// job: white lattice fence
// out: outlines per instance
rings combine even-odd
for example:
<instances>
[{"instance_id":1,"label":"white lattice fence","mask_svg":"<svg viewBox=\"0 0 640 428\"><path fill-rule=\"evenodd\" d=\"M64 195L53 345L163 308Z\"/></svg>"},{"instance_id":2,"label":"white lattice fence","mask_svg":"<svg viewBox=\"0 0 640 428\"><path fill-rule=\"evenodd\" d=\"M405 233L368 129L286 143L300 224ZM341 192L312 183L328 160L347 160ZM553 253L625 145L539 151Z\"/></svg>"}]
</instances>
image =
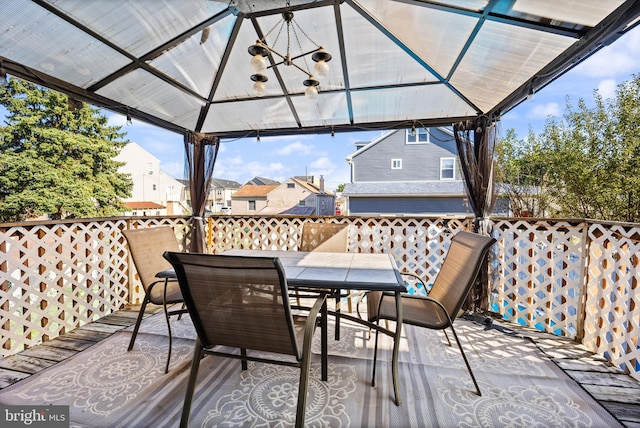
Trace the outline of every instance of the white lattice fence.
<instances>
[{"instance_id":1,"label":"white lattice fence","mask_svg":"<svg viewBox=\"0 0 640 428\"><path fill-rule=\"evenodd\" d=\"M6 356L50 339L120 309L131 300L135 303L144 295L133 270L129 271L130 261L122 230L128 227L147 227L161 225L172 225L178 234L185 232L185 219L174 219L166 218L129 220L120 218L67 222L48 222L28 223L0 228L0 355Z\"/></svg>"},{"instance_id":2,"label":"white lattice fence","mask_svg":"<svg viewBox=\"0 0 640 428\"><path fill-rule=\"evenodd\" d=\"M576 337L579 332L581 302L582 296L583 236L586 224L582 222L550 221L526 221L498 220L494 227L494 235L500 244L497 257L492 263L494 283L491 303L493 310L502 314L505 319L562 336Z\"/></svg>"},{"instance_id":3,"label":"white lattice fence","mask_svg":"<svg viewBox=\"0 0 640 428\"><path fill-rule=\"evenodd\" d=\"M618 366L626 370L640 381L640 227L634 226L591 224L588 231L589 242L584 331L583 343L588 349L601 354Z\"/></svg>"},{"instance_id":4,"label":"white lattice fence","mask_svg":"<svg viewBox=\"0 0 640 428\"><path fill-rule=\"evenodd\" d=\"M329 222L349 225L349 252L389 253L393 255L400 271L412 273L431 283L437 273L446 253L453 231L468 228L471 220L463 219L384 217L369 218L357 217L308 218L288 217L228 217L210 218L210 237L209 252L218 253L233 248L271 250L297 250L300 243L303 224L307 222Z\"/></svg>"}]
</instances>

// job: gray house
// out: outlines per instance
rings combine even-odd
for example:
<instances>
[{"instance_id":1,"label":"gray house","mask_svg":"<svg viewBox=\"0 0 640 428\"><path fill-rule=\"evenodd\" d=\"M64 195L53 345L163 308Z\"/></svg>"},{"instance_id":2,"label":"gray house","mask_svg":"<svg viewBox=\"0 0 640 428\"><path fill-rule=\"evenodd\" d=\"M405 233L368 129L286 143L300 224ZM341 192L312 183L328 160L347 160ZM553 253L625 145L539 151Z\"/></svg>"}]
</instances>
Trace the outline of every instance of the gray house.
<instances>
[{"instance_id":1,"label":"gray house","mask_svg":"<svg viewBox=\"0 0 640 428\"><path fill-rule=\"evenodd\" d=\"M389 131L370 143L356 143L357 150L346 158L351 167L351 182L346 185L342 195L345 200L348 215L451 215L466 214L472 211L467 202L464 184L458 162L457 151L453 132L445 127Z\"/></svg>"}]
</instances>

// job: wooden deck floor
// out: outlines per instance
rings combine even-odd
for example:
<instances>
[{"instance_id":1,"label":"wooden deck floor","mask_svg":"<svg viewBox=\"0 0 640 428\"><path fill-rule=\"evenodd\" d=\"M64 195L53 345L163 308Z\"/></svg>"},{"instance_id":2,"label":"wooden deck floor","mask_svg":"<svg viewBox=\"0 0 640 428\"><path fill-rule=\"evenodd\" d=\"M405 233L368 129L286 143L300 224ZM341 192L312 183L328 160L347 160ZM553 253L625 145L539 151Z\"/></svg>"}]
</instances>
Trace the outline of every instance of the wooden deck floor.
<instances>
[{"instance_id":1,"label":"wooden deck floor","mask_svg":"<svg viewBox=\"0 0 640 428\"><path fill-rule=\"evenodd\" d=\"M593 354L569 339L557 337L519 326L495 321L494 326L507 334L515 334L528 337L567 374L577 382L594 398L625 426L635 428L640 428L640 383L611 365L601 357ZM36 347L24 351L16 355L0 359L0 390L42 370L81 352L118 331L135 323L139 307L129 307ZM161 308L152 306L147 312L147 316L155 313Z\"/></svg>"}]
</instances>

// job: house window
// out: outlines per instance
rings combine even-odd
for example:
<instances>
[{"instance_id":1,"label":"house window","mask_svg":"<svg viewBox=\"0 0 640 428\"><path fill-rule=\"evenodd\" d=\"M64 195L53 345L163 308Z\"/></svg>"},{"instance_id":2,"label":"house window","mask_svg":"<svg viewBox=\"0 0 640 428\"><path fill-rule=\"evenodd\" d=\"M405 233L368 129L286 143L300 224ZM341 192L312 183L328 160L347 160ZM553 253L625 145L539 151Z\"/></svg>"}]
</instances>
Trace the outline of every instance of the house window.
<instances>
[{"instance_id":1,"label":"house window","mask_svg":"<svg viewBox=\"0 0 640 428\"><path fill-rule=\"evenodd\" d=\"M304 200L300 200L298 204L300 206L306 206L306 201Z\"/></svg>"},{"instance_id":2,"label":"house window","mask_svg":"<svg viewBox=\"0 0 640 428\"><path fill-rule=\"evenodd\" d=\"M402 169L402 159L392 159L391 162L391 169Z\"/></svg>"},{"instance_id":3,"label":"house window","mask_svg":"<svg viewBox=\"0 0 640 428\"><path fill-rule=\"evenodd\" d=\"M152 186L152 190L155 191L157 190L157 188L156 184L153 184Z\"/></svg>"},{"instance_id":4,"label":"house window","mask_svg":"<svg viewBox=\"0 0 640 428\"><path fill-rule=\"evenodd\" d=\"M455 158L440 158L440 180L450 180L455 179Z\"/></svg>"},{"instance_id":5,"label":"house window","mask_svg":"<svg viewBox=\"0 0 640 428\"><path fill-rule=\"evenodd\" d=\"M248 210L251 211L255 211L256 209L256 202L255 200L252 200L248 201Z\"/></svg>"},{"instance_id":6,"label":"house window","mask_svg":"<svg viewBox=\"0 0 640 428\"><path fill-rule=\"evenodd\" d=\"M216 195L218 196L222 196L222 189L217 189L216 191Z\"/></svg>"},{"instance_id":7,"label":"house window","mask_svg":"<svg viewBox=\"0 0 640 428\"><path fill-rule=\"evenodd\" d=\"M295 188L295 183L287 183L287 188Z\"/></svg>"},{"instance_id":8,"label":"house window","mask_svg":"<svg viewBox=\"0 0 640 428\"><path fill-rule=\"evenodd\" d=\"M406 144L422 144L430 142L430 134L426 128L417 128L413 129L406 129Z\"/></svg>"}]
</instances>

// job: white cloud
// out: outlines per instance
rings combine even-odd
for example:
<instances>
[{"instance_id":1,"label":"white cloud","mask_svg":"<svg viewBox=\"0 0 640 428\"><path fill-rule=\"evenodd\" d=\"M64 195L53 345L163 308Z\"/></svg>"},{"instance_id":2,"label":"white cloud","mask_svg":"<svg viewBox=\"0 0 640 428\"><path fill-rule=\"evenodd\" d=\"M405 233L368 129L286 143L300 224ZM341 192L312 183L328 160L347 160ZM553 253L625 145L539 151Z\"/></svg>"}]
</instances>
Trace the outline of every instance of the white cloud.
<instances>
[{"instance_id":1,"label":"white cloud","mask_svg":"<svg viewBox=\"0 0 640 428\"><path fill-rule=\"evenodd\" d=\"M548 102L550 103L541 104L534 106L529 112L529 118L546 118L550 116L561 116L562 112L560 107L558 103L554 102Z\"/></svg>"},{"instance_id":2,"label":"white cloud","mask_svg":"<svg viewBox=\"0 0 640 428\"><path fill-rule=\"evenodd\" d=\"M218 158L214 170L214 176L218 178L222 178L236 181L243 184L255 176L259 176L281 181L286 180L286 168L284 164L277 162L268 163L256 161L246 161L240 156L228 158Z\"/></svg>"},{"instance_id":3,"label":"white cloud","mask_svg":"<svg viewBox=\"0 0 640 428\"><path fill-rule=\"evenodd\" d=\"M309 165L312 171L318 171L318 174L326 174L327 172L331 172L336 169L336 165L327 157L322 157L317 159Z\"/></svg>"},{"instance_id":4,"label":"white cloud","mask_svg":"<svg viewBox=\"0 0 640 428\"><path fill-rule=\"evenodd\" d=\"M303 155L308 155L313 152L314 146L312 145L306 145L298 141L287 145L276 152L279 155L286 156L294 154Z\"/></svg>"},{"instance_id":5,"label":"white cloud","mask_svg":"<svg viewBox=\"0 0 640 428\"><path fill-rule=\"evenodd\" d=\"M606 79L601 81L598 85L598 90L599 94L604 98L602 99L611 98L615 98L617 86L615 79Z\"/></svg>"},{"instance_id":6,"label":"white cloud","mask_svg":"<svg viewBox=\"0 0 640 428\"><path fill-rule=\"evenodd\" d=\"M637 27L610 45L603 48L575 68L576 73L592 77L603 77L624 76L626 80L630 74L636 72L640 67L640 27Z\"/></svg>"}]
</instances>

